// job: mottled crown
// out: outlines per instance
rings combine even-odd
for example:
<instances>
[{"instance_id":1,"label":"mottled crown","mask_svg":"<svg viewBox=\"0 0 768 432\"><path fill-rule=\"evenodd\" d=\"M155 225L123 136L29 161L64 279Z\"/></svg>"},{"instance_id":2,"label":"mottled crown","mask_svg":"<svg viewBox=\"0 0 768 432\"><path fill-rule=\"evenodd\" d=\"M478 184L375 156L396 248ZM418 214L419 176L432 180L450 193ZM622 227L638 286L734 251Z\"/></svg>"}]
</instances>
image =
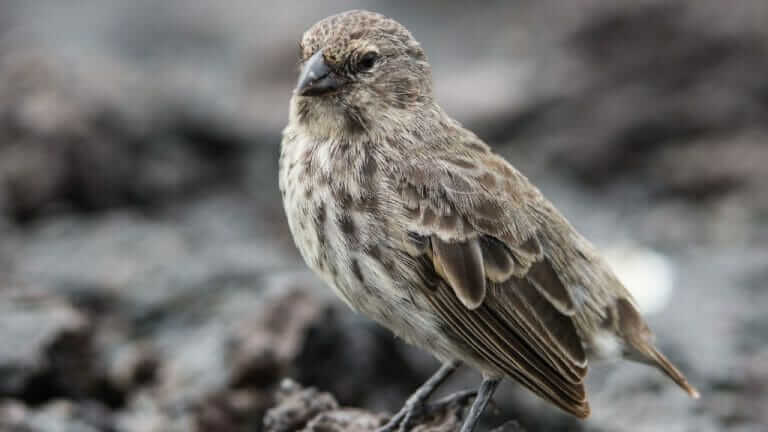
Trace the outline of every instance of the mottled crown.
<instances>
[{"instance_id":1,"label":"mottled crown","mask_svg":"<svg viewBox=\"0 0 768 432\"><path fill-rule=\"evenodd\" d=\"M338 64L344 61L347 55L366 43L389 42L380 44L381 55L392 54L386 51L399 51L419 60L424 60L425 56L420 44L415 40L407 29L396 21L381 14L362 10L352 10L328 17L318 22L305 32L301 42L302 58L306 59L318 50L323 48L326 61Z\"/></svg>"}]
</instances>

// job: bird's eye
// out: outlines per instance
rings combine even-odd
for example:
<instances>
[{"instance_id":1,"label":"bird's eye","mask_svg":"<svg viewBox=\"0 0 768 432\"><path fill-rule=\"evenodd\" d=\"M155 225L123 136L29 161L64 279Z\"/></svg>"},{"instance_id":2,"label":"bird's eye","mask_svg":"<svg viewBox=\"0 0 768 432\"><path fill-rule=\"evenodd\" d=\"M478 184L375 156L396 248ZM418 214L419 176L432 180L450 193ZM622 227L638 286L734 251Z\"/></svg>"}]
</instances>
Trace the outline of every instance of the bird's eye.
<instances>
[{"instance_id":1,"label":"bird's eye","mask_svg":"<svg viewBox=\"0 0 768 432\"><path fill-rule=\"evenodd\" d=\"M378 53L371 51L366 53L362 56L358 62L358 70L363 72L371 69L375 64L378 58Z\"/></svg>"}]
</instances>

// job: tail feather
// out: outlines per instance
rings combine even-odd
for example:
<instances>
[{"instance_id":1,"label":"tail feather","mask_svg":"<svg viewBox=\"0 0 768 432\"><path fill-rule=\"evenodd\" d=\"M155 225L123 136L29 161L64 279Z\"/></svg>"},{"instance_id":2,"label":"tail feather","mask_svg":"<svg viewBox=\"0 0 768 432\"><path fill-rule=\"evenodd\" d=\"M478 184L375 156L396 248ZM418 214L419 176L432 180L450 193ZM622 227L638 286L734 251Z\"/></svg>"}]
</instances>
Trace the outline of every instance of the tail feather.
<instances>
[{"instance_id":1,"label":"tail feather","mask_svg":"<svg viewBox=\"0 0 768 432\"><path fill-rule=\"evenodd\" d=\"M671 379L694 399L698 399L701 395L694 387L690 385L684 375L654 346L652 333L640 315L631 303L625 299L621 299L616 302L620 320L620 329L624 337L624 341L629 349L629 358L656 367Z\"/></svg>"},{"instance_id":2,"label":"tail feather","mask_svg":"<svg viewBox=\"0 0 768 432\"><path fill-rule=\"evenodd\" d=\"M697 399L700 397L700 393L692 386L689 383L684 375L660 352L653 345L647 345L646 360L648 363L656 367L675 382L678 386L688 393L692 398Z\"/></svg>"}]
</instances>

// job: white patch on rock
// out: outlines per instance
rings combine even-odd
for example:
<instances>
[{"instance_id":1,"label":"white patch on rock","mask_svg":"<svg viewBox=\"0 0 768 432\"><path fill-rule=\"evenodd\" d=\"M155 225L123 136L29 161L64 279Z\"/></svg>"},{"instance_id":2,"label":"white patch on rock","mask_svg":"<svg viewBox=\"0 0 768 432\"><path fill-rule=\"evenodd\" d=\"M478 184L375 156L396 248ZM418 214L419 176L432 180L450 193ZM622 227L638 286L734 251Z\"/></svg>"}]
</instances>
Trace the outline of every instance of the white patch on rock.
<instances>
[{"instance_id":1,"label":"white patch on rock","mask_svg":"<svg viewBox=\"0 0 768 432\"><path fill-rule=\"evenodd\" d=\"M634 296L642 313L647 314L657 313L665 307L669 300L675 279L675 271L672 263L666 256L650 249L633 246L618 246L604 250L603 254L619 279Z\"/></svg>"}]
</instances>

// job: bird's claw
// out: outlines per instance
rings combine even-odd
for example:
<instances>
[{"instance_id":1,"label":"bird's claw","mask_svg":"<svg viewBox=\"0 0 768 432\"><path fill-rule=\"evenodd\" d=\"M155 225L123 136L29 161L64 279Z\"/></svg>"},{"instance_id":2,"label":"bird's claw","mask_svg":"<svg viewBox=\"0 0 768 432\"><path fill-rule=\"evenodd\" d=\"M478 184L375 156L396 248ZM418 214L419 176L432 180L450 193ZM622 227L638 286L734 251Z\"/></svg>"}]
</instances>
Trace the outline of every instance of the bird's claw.
<instances>
[{"instance_id":1,"label":"bird's claw","mask_svg":"<svg viewBox=\"0 0 768 432\"><path fill-rule=\"evenodd\" d=\"M430 403L425 403L425 401L416 401L408 400L400 410L383 426L376 430L376 432L407 432L412 424L414 420L428 416L445 409L450 406L456 404L463 405L476 396L477 391L473 390L466 390L454 393Z\"/></svg>"},{"instance_id":2,"label":"bird's claw","mask_svg":"<svg viewBox=\"0 0 768 432\"><path fill-rule=\"evenodd\" d=\"M423 401L414 401L408 400L398 412L383 426L376 430L376 432L396 432L394 431L404 432L408 430L408 427L413 419L419 415L423 409L424 405Z\"/></svg>"}]
</instances>

